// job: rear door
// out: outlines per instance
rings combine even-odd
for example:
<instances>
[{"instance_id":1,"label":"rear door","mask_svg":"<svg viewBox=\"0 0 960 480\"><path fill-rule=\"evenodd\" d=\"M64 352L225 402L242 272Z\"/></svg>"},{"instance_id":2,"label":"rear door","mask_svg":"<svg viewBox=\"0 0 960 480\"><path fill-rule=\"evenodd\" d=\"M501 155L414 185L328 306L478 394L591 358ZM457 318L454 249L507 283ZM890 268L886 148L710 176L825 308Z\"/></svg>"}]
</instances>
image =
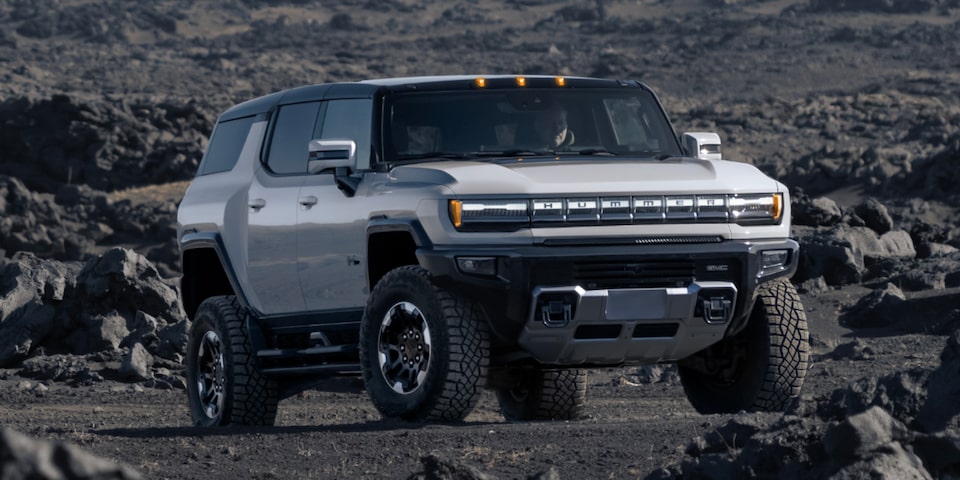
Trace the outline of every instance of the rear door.
<instances>
[{"instance_id":1,"label":"rear door","mask_svg":"<svg viewBox=\"0 0 960 480\"><path fill-rule=\"evenodd\" d=\"M301 187L298 202L298 224L296 237L298 246L298 267L301 285L307 309L313 311L341 311L347 317L358 319L366 300L367 293L366 282L365 227L370 206L366 204L365 185L361 184L357 194L349 197L338 189L332 171L308 176ZM368 98L355 99L336 99L325 102L316 134L319 139L352 139L357 145L357 163L362 166L370 164L373 100Z\"/></svg>"},{"instance_id":2,"label":"rear door","mask_svg":"<svg viewBox=\"0 0 960 480\"><path fill-rule=\"evenodd\" d=\"M301 289L297 261L297 221L299 193L306 177L308 156L308 146L317 124L321 102L307 102L280 106L264 149L264 163L254 176L248 194L248 231L247 258L249 283L255 291L260 304L258 308L262 314L271 315L304 311L306 307Z\"/></svg>"}]
</instances>

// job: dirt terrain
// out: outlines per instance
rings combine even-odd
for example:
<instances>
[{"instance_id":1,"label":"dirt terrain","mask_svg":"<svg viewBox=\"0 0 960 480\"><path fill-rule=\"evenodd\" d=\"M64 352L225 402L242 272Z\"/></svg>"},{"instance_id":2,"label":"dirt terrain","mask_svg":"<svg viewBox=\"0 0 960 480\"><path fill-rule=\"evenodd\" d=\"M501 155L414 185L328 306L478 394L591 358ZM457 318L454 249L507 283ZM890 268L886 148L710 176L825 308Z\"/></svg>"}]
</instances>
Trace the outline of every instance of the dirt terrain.
<instances>
[{"instance_id":1,"label":"dirt terrain","mask_svg":"<svg viewBox=\"0 0 960 480\"><path fill-rule=\"evenodd\" d=\"M665 382L638 383L635 368L591 372L587 418L566 422L506 423L498 412L493 393L485 395L475 412L459 425L414 424L381 420L356 379L331 381L329 391L312 391L281 402L277 424L274 428L230 428L210 430L191 427L183 390L159 390L109 382L88 387L72 387L55 383L41 393L8 370L7 380L0 382L0 397L5 407L0 414L0 423L37 437L66 440L106 458L132 466L148 478L193 479L228 478L405 478L423 470L420 458L432 454L455 463L462 471L471 466L497 478L525 478L555 468L561 478L643 478L658 468L680 461L688 443L718 428L736 415L699 415L688 404L675 376ZM936 364L945 339L941 336L888 334L860 340L875 354L866 360L824 358L814 362L804 387L805 396L820 397L859 378ZM771 423L778 414L761 414ZM841 336L834 341L850 342L852 338ZM819 303L805 297L809 304L819 307Z\"/></svg>"},{"instance_id":2,"label":"dirt terrain","mask_svg":"<svg viewBox=\"0 0 960 480\"><path fill-rule=\"evenodd\" d=\"M960 377L960 142L960 0L382 0L264 0L128 2L124 0L0 0L0 274L0 424L41 441L61 441L136 470L144 478L411 478L742 478L746 476L797 478L957 478L960 474L960 432L957 420ZM197 429L189 424L180 342L187 324L173 289L180 262L175 243L175 205L195 170L216 116L231 105L258 95L305 84L393 76L464 73L562 74L641 79L655 88L679 131L717 131L724 142L724 157L753 163L793 189L794 231L803 251L796 283L810 323L812 358L801 401L786 414L698 415L686 401L674 370L670 366L591 371L587 417L569 422L506 423L489 393L463 425L415 424L381 420L356 379L342 378L282 402L275 428ZM101 478L136 478L130 472ZM848 429L860 440L844 442Z\"/></svg>"}]
</instances>

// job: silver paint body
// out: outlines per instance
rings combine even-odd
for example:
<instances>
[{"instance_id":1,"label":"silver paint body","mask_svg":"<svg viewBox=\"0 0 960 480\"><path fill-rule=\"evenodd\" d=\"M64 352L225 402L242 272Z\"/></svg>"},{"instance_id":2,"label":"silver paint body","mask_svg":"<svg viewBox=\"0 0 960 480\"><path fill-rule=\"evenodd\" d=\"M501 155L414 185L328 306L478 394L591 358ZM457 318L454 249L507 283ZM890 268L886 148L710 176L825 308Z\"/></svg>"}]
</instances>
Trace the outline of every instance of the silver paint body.
<instances>
[{"instance_id":1,"label":"silver paint body","mask_svg":"<svg viewBox=\"0 0 960 480\"><path fill-rule=\"evenodd\" d=\"M362 308L367 300L367 227L373 219L415 219L437 250L539 245L548 239L574 239L584 237L719 236L742 245L765 240L782 242L789 238L790 203L788 190L750 165L731 161L687 158L666 161L589 158L541 162L489 163L478 161L436 161L396 167L388 173L361 170L358 192L349 197L339 190L331 173L272 176L260 163L260 151L267 133L267 121L253 123L236 166L230 171L196 177L188 189L178 211L179 231L216 232L221 236L238 284L255 315L263 316ZM492 196L553 199L582 197L611 198L645 195L692 195L768 193L783 193L783 222L773 226L742 226L730 223L559 226L526 228L511 232L460 232L455 229L448 215L448 199L488 198ZM573 328L553 330L533 321L526 327L518 342L543 362L562 364L626 361L650 362L681 359L723 338L726 325L708 325L693 317L695 293L652 288L586 292L573 325L606 321L643 322L680 321L681 329L674 338L630 339L597 342L572 340ZM625 316L624 311L646 310Z\"/></svg>"}]
</instances>

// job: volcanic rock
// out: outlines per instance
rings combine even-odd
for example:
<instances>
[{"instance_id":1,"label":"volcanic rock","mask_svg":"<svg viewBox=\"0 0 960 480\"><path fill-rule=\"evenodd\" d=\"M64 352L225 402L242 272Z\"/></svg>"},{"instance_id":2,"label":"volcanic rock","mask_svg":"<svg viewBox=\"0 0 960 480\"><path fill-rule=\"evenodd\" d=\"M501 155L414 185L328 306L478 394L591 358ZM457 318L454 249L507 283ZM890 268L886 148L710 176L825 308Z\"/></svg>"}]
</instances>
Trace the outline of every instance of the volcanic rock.
<instances>
[{"instance_id":1,"label":"volcanic rock","mask_svg":"<svg viewBox=\"0 0 960 480\"><path fill-rule=\"evenodd\" d=\"M897 260L913 258L917 255L910 237L904 230L894 230L881 235L866 227L850 227L841 224L830 228L819 227L815 228L799 226L794 227L794 234L801 244L801 257L797 280L801 281L822 276L828 285L845 285L862 281L870 264L889 259Z\"/></svg>"},{"instance_id":2,"label":"volcanic rock","mask_svg":"<svg viewBox=\"0 0 960 480\"><path fill-rule=\"evenodd\" d=\"M960 404L957 400L960 396L960 330L955 330L948 339L940 357L941 364L930 375L928 390L928 399L921 409L917 416L918 423L928 432L940 432L948 428L956 429L960 428Z\"/></svg>"},{"instance_id":3,"label":"volcanic rock","mask_svg":"<svg viewBox=\"0 0 960 480\"><path fill-rule=\"evenodd\" d=\"M833 12L850 11L884 13L920 13L930 11L940 3L936 0L811 0L808 8L810 11L819 12Z\"/></svg>"},{"instance_id":4,"label":"volcanic rock","mask_svg":"<svg viewBox=\"0 0 960 480\"><path fill-rule=\"evenodd\" d=\"M153 364L153 358L145 348L139 343L135 343L127 355L125 355L118 371L119 376L123 379L137 381L147 380L152 377L150 369Z\"/></svg>"},{"instance_id":5,"label":"volcanic rock","mask_svg":"<svg viewBox=\"0 0 960 480\"><path fill-rule=\"evenodd\" d=\"M820 226L830 226L835 225L840 222L843 217L843 212L836 202L827 197L817 197L812 199L802 194L791 196L792 204L792 220L795 225Z\"/></svg>"},{"instance_id":6,"label":"volcanic rock","mask_svg":"<svg viewBox=\"0 0 960 480\"><path fill-rule=\"evenodd\" d=\"M0 366L9 366L12 362L26 358L34 348L45 341L54 330L59 306L63 302L65 293L71 287L77 273L80 269L79 265L52 261L44 261L29 253L17 253L12 261L0 269Z\"/></svg>"},{"instance_id":7,"label":"volcanic rock","mask_svg":"<svg viewBox=\"0 0 960 480\"><path fill-rule=\"evenodd\" d=\"M213 118L195 102L177 103L130 104L123 100L82 101L68 95L56 94L47 99L9 98L0 103L0 124L6 125L0 132L0 141L5 147L0 154L0 174L15 175L33 190L56 193L63 184L81 183L98 190L114 190L139 185L189 179L195 172L203 151Z\"/></svg>"},{"instance_id":8,"label":"volcanic rock","mask_svg":"<svg viewBox=\"0 0 960 480\"><path fill-rule=\"evenodd\" d=\"M638 367L634 370L630 378L639 384L665 383L674 384L679 383L679 373L676 364L656 364L654 365L646 365Z\"/></svg>"},{"instance_id":9,"label":"volcanic rock","mask_svg":"<svg viewBox=\"0 0 960 480\"><path fill-rule=\"evenodd\" d=\"M879 234L882 235L890 231L894 228L894 222L887 209L883 204L874 198L868 198L865 202L859 205L855 209L855 213L864 220L866 226L870 228Z\"/></svg>"},{"instance_id":10,"label":"volcanic rock","mask_svg":"<svg viewBox=\"0 0 960 480\"><path fill-rule=\"evenodd\" d=\"M40 259L31 254L19 253L0 272L0 366L12 366L43 347L55 353L84 354L115 350L140 344L153 355L174 360L182 360L187 338L186 317L175 289L164 283L148 260L130 250L115 249L91 260L82 266Z\"/></svg>"},{"instance_id":11,"label":"volcanic rock","mask_svg":"<svg viewBox=\"0 0 960 480\"><path fill-rule=\"evenodd\" d=\"M816 415L824 419L840 420L865 411L873 407L881 407L903 424L912 424L927 400L928 393L926 383L931 372L921 369L912 369L907 371L893 373L880 377L865 377L816 400Z\"/></svg>"},{"instance_id":12,"label":"volcanic rock","mask_svg":"<svg viewBox=\"0 0 960 480\"><path fill-rule=\"evenodd\" d=\"M18 374L23 377L39 380L63 381L75 384L88 384L104 380L101 375L91 370L86 360L82 357L71 355L36 356L28 359L23 362L22 368Z\"/></svg>"},{"instance_id":13,"label":"volcanic rock","mask_svg":"<svg viewBox=\"0 0 960 480\"><path fill-rule=\"evenodd\" d=\"M407 480L492 480L493 477L470 465L446 459L434 454L421 457L421 462L423 466L423 472L412 475Z\"/></svg>"},{"instance_id":14,"label":"volcanic rock","mask_svg":"<svg viewBox=\"0 0 960 480\"><path fill-rule=\"evenodd\" d=\"M907 437L907 429L881 408L874 406L861 413L850 416L838 425L827 431L824 437L824 447L827 454L838 457L857 458L887 445L896 439Z\"/></svg>"},{"instance_id":15,"label":"volcanic rock","mask_svg":"<svg viewBox=\"0 0 960 480\"><path fill-rule=\"evenodd\" d=\"M841 318L841 322L852 327L877 327L886 326L894 323L900 319L896 308L907 300L902 290L892 283L887 283L881 288L875 290L861 299L858 303L849 309Z\"/></svg>"},{"instance_id":16,"label":"volcanic rock","mask_svg":"<svg viewBox=\"0 0 960 480\"><path fill-rule=\"evenodd\" d=\"M93 480L130 480L143 478L138 472L126 466L119 465L91 454L74 445L66 443L35 440L3 426L0 430L0 467L4 478L49 480L62 479Z\"/></svg>"}]
</instances>

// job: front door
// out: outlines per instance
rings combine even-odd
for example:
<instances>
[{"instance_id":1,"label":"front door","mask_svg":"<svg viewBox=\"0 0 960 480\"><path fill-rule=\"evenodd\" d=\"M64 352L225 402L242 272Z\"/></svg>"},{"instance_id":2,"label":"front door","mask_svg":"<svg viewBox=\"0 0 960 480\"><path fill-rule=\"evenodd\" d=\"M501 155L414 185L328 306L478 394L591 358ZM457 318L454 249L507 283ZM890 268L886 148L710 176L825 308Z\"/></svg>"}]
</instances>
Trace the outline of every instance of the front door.
<instances>
[{"instance_id":1,"label":"front door","mask_svg":"<svg viewBox=\"0 0 960 480\"><path fill-rule=\"evenodd\" d=\"M297 235L300 281L307 309L313 311L339 310L344 312L363 309L368 292L366 285L366 247L365 228L369 207L365 193L367 187L362 184L354 196L348 196L338 189L332 171L307 177L300 191ZM369 165L371 147L372 99L344 99L326 101L318 139L350 139L356 141L358 165Z\"/></svg>"}]
</instances>

